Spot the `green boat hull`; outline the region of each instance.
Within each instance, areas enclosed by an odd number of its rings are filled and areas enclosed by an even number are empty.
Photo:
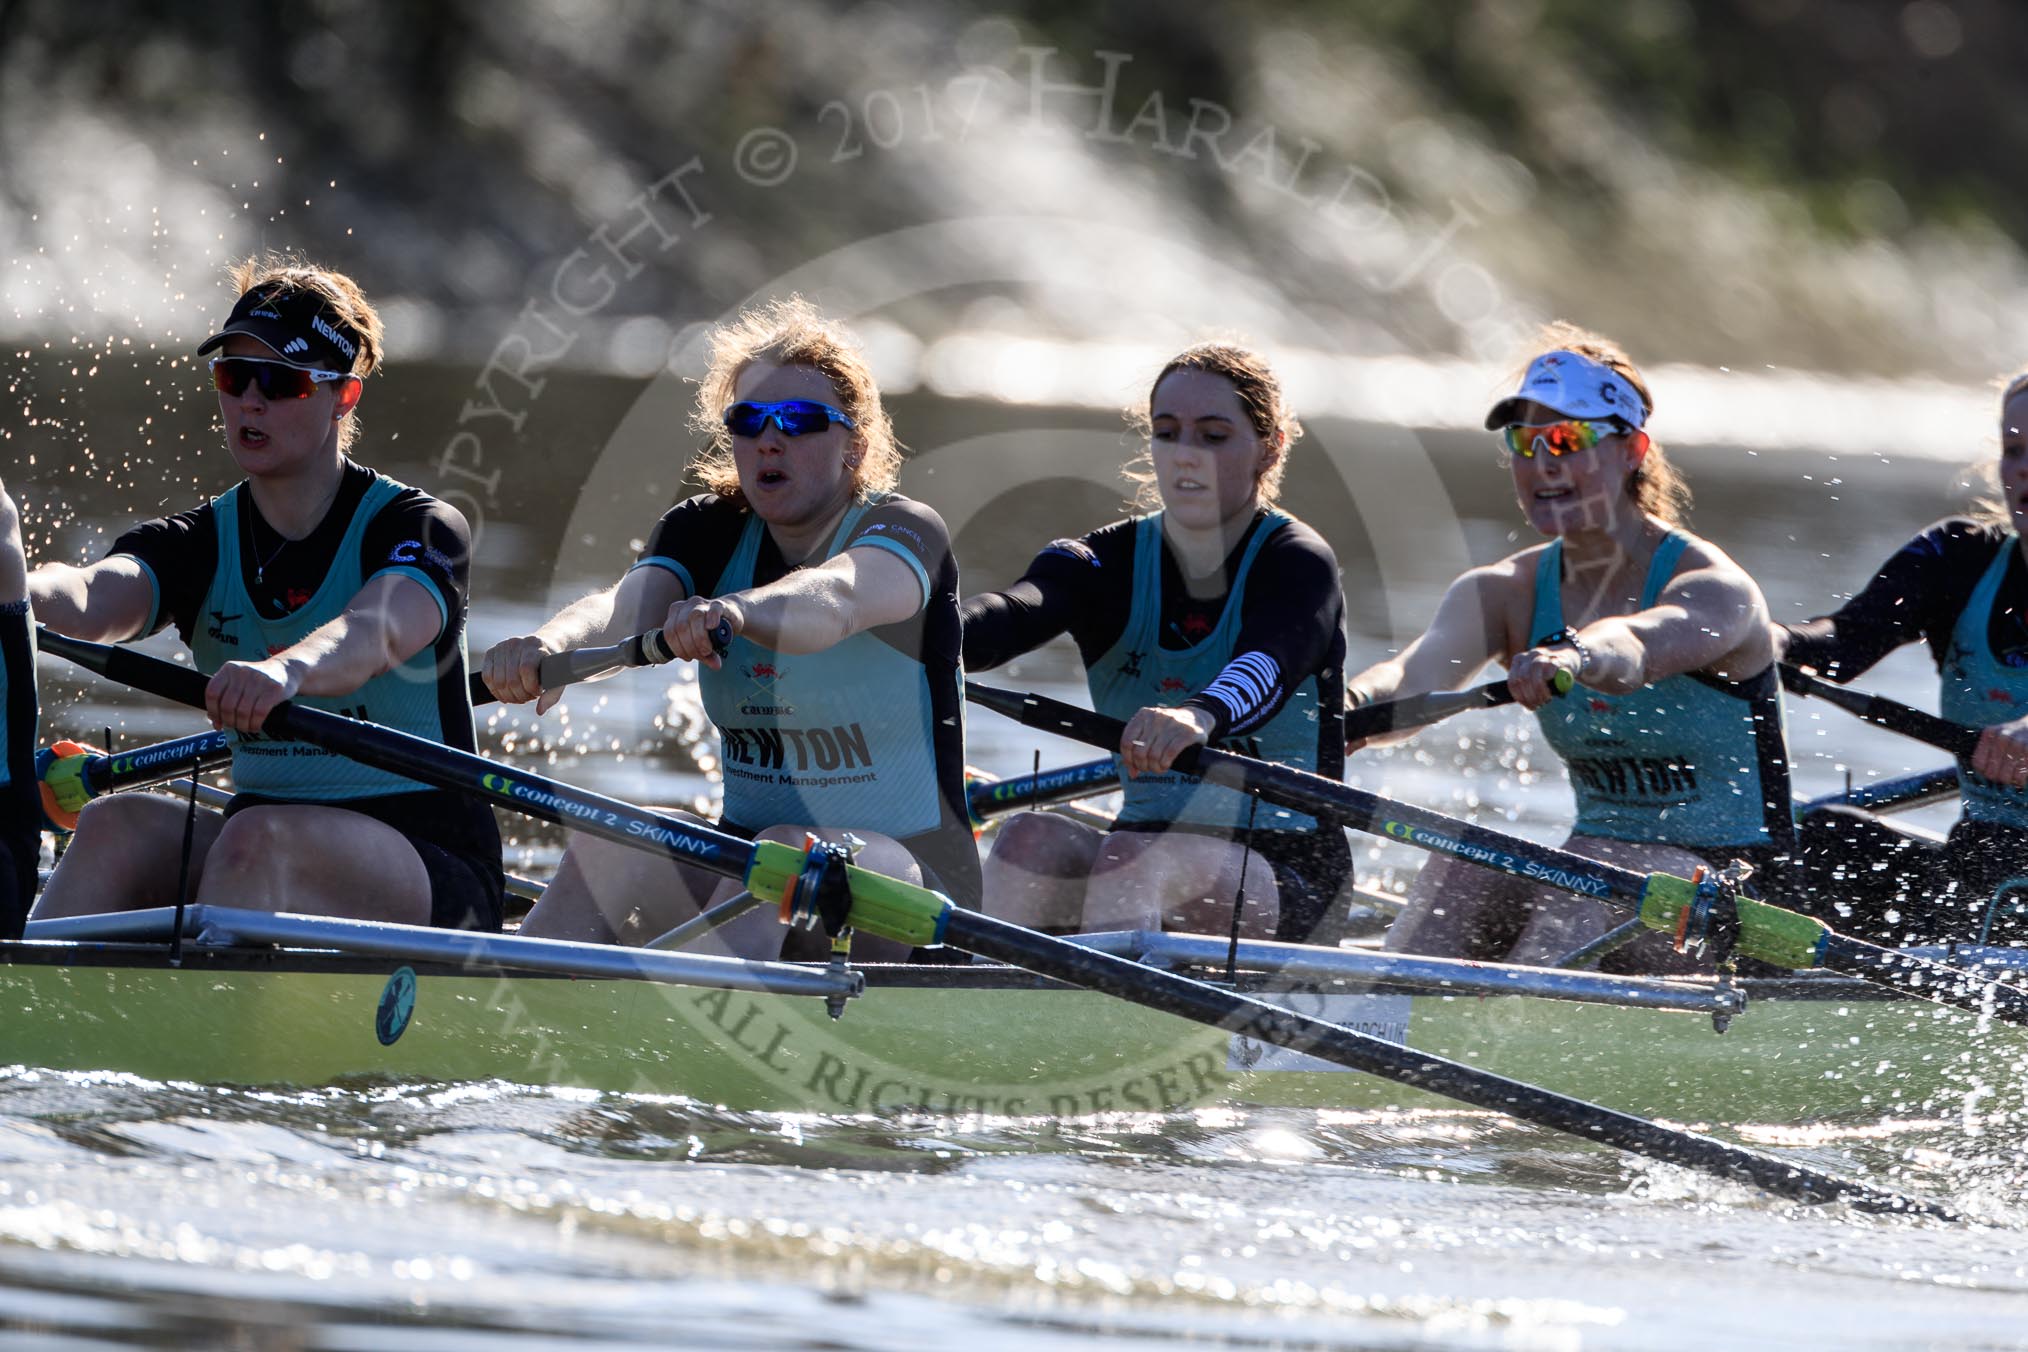
[[[978,968],[871,970],[868,990],[833,1020],[819,999],[615,980],[547,977],[302,953],[198,951],[171,967],[158,946],[0,945],[0,1063],[33,1070],[125,1072],[156,1080],[267,1086],[316,1086],[365,1080],[441,1083],[496,1081],[675,1097],[749,1111],[1076,1116],[1232,1104],[1357,1110],[1436,1107],[1443,1101],[1355,1071],[1283,1067],[1289,1054],[1104,996],[1052,986],[1018,973]],[[2002,1111],[2028,1098],[2028,1032],[1918,1002],[1878,999],[1844,982],[1748,983],[1749,1005],[1721,1035],[1708,1016],[1515,996],[1285,993],[1271,997],[1402,1040],[1416,1049],[1633,1113],[1693,1122],[1859,1121]],[[414,974],[412,1013],[399,1025],[403,970]]]

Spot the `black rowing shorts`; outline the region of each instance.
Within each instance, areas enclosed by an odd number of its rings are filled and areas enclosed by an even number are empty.
[[[237,812],[254,806],[319,806],[358,812],[395,829],[411,844],[425,868],[431,891],[431,926],[497,932],[502,929],[506,892],[497,825],[489,808],[464,795],[432,790],[334,802],[268,799],[253,795],[236,795],[224,811],[228,819]],[[462,811],[440,812],[444,799],[456,800]],[[483,819],[469,811],[469,805],[484,809]]]

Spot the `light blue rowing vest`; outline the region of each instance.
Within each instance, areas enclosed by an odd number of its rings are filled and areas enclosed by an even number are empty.
[[[1119,641],[1086,671],[1094,709],[1125,721],[1146,706],[1177,706],[1210,685],[1234,658],[1246,584],[1254,561],[1267,540],[1294,518],[1272,510],[1255,530],[1239,562],[1221,616],[1209,635],[1188,650],[1164,649],[1160,640],[1163,535],[1160,512],[1136,519],[1131,610]],[[1240,832],[1252,821],[1255,830],[1308,831],[1316,828],[1315,818],[1260,802],[1256,811],[1252,796],[1172,772],[1124,780],[1120,823],[1180,823]],[[1274,719],[1246,734],[1220,742],[1222,748],[1308,770],[1316,769],[1320,710],[1318,682],[1314,673],[1298,684]]]
[[[1939,710],[1946,720],[1981,728],[2015,719],[2028,711],[2028,668],[2005,667],[1992,655],[1989,637],[1991,611],[2012,556],[2019,546],[2019,536],[2009,535],[1968,599],[1955,625],[1943,668]],[[1976,773],[1962,760],[1958,769],[1964,819],[2028,827],[2028,790],[2001,785]]]
[[[860,828],[904,839],[933,831],[941,824],[931,692],[925,666],[865,630],[820,653],[785,656],[735,635],[719,670],[698,669],[703,705],[721,734],[725,820],[756,830],[783,823],[830,828]],[[712,594],[723,595],[752,587],[765,524],[751,514]],[[833,558],[872,502],[849,508],[822,557]]]
[[[1762,743],[1754,700],[1714,687],[1686,674],[1668,677],[1625,695],[1609,695],[1580,685],[1536,711],[1547,741],[1567,766],[1577,805],[1575,832],[1600,838],[1702,847],[1771,845],[1775,842],[1768,826]],[[1561,539],[1543,549],[1536,575],[1530,646],[1553,642],[1565,631],[1561,598]],[[1652,608],[1689,540],[1673,530],[1658,545],[1645,580],[1639,609]],[[1780,702],[1771,692],[1758,714],[1780,730]]]
[[[243,581],[239,502],[243,484],[229,490],[212,504],[218,532],[218,563],[190,644],[198,668],[212,672],[227,661],[260,661],[298,642],[319,627],[340,616],[368,575],[360,553],[364,531],[376,512],[407,486],[377,474],[355,511],[322,584],[309,601],[281,620],[261,618]],[[295,800],[338,801],[423,790],[432,786],[356,763],[307,743],[261,737],[244,740],[232,734],[232,778],[238,792]],[[438,743],[444,740],[434,644],[346,696],[298,696],[295,703],[376,722]],[[422,571],[397,565],[371,570],[411,575],[435,597],[437,588]]]

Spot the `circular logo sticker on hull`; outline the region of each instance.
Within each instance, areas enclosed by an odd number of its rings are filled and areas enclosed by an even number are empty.
[[[417,983],[413,969],[403,965],[391,974],[379,998],[376,1014],[375,1029],[379,1042],[384,1046],[391,1045],[401,1037],[409,1024],[414,1010]]]

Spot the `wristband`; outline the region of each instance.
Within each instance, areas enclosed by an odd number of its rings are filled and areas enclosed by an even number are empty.
[[[1581,682],[1583,674],[1591,659],[1591,652],[1578,638],[1575,631],[1566,629],[1558,640],[1560,645],[1567,646],[1577,654],[1579,660],[1575,675]]]

